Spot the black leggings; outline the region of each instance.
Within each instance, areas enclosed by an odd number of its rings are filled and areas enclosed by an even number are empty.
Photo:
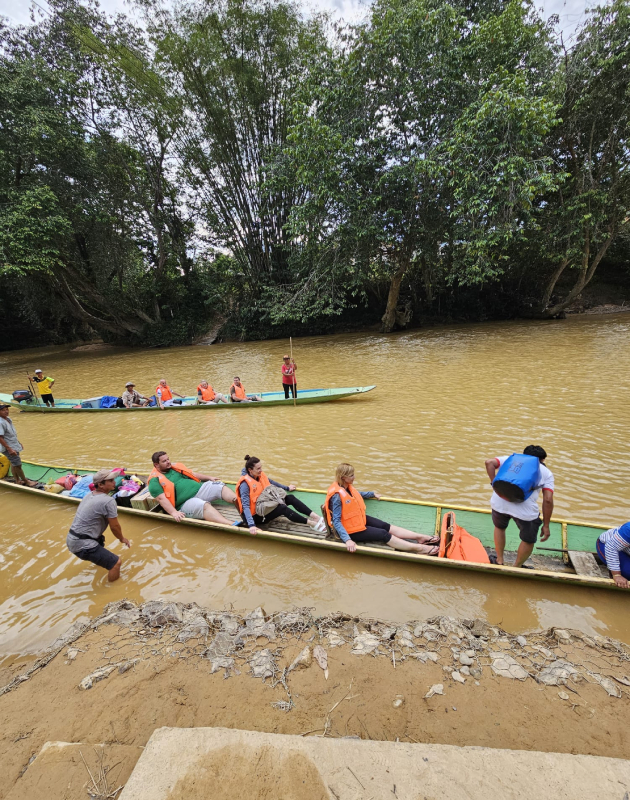
[[[308,516],[312,513],[311,509],[300,500],[289,494],[285,498],[285,504],[280,504],[264,517],[257,514],[252,515],[256,526],[270,522],[283,515],[293,522],[301,524],[307,524],[307,519],[294,511],[287,506],[292,506],[302,513]],[[247,525],[244,515],[243,519]]]
[[[391,524],[373,517],[366,515],[366,529],[349,535],[357,543],[388,543],[391,538],[390,530]]]
[[[296,398],[297,394],[297,389],[296,384],[290,385],[292,384],[284,384],[283,382],[283,387],[285,395],[285,399],[289,399],[289,391],[291,391],[293,398]]]

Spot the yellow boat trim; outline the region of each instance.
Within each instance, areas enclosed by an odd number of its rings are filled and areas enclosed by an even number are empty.
[[[381,496],[381,500],[403,504],[422,506],[438,509],[451,509],[457,511],[466,511],[490,515],[492,511],[487,508],[474,507],[463,505],[410,500],[386,496]],[[552,517],[551,522],[563,525],[570,525],[605,530],[615,527],[615,524],[603,525],[589,522],[568,520]],[[102,467],[72,467],[32,461],[24,459],[25,463],[38,466],[63,470],[95,472]],[[297,487],[296,491],[322,495],[326,494],[326,490],[316,490]],[[126,468],[129,473],[148,474],[147,467],[134,469]],[[236,481],[226,479],[225,483],[236,483]],[[566,549],[564,542],[562,548]]]

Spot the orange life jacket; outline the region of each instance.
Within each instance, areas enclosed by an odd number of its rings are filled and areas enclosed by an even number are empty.
[[[216,394],[211,386],[204,388],[200,385],[197,387],[198,395],[200,392],[202,401],[210,401],[215,400]]]
[[[480,540],[469,533],[455,522],[455,512],[447,512],[442,519],[440,542],[439,557],[475,563],[491,563],[488,555]]]
[[[326,498],[325,506],[329,527],[334,528],[332,519],[331,500],[334,494],[339,494],[341,501],[341,521],[348,535],[366,529],[366,508],[365,503],[358,490],[349,484],[348,489],[343,489],[338,483],[335,482],[329,487]]]
[[[169,502],[175,507],[176,503],[175,490],[175,486],[173,482],[166,478],[164,474],[154,467],[148,478],[147,483],[153,478],[157,478],[164,493]],[[186,468],[183,463],[179,462],[171,465],[171,468],[188,478],[200,482],[189,469]]]
[[[245,389],[242,382],[240,386],[237,386],[233,383],[230,391],[234,390],[233,394],[234,394],[237,399],[242,400],[246,399],[246,394]]]
[[[172,400],[173,396],[169,386],[163,387],[160,383],[156,388],[156,396],[158,396],[158,391],[161,391],[161,399],[164,403],[164,401]]]
[[[247,482],[250,492],[250,511],[253,516],[256,512],[256,501],[266,487],[271,484],[268,478],[263,471],[258,480],[247,474],[240,478],[236,485],[237,506],[242,515],[243,509],[242,502],[239,490],[242,483]]]

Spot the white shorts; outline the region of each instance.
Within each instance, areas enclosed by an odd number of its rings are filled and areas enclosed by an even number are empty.
[[[213,502],[221,499],[224,483],[219,481],[207,481],[202,484],[195,497],[191,498],[184,503],[179,510],[184,513],[186,517],[196,519],[203,519],[203,512],[205,504]]]
[[[169,399],[171,400],[162,401],[162,406],[166,407],[175,405],[174,404],[174,400],[173,399]]]

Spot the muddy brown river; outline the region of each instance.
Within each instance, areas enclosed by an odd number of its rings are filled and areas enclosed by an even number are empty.
[[[371,332],[294,340],[299,388],[377,384],[377,389],[364,397],[328,404],[205,413],[50,415],[12,413],[27,458],[49,463],[90,467],[122,465],[148,471],[152,451],[165,448],[174,459],[232,481],[238,477],[245,454],[259,455],[269,476],[307,488],[327,488],[339,460],[355,464],[358,487],[398,497],[487,506],[490,493],[483,463],[486,457],[510,453],[532,443],[544,445],[556,482],[556,514],[574,519],[615,525],[630,519],[628,437],[630,426],[630,314],[551,321],[443,327],[385,336]],[[481,617],[515,632],[557,624],[630,640],[630,595],[398,563],[195,530],[168,523],[122,518],[124,532],[134,543],[124,554],[123,578],[109,586],[103,572],[71,556],[63,543],[75,509],[0,488],[0,660],[34,654],[81,616],[100,613],[105,603],[125,597],[140,601],[164,596],[215,608],[251,609],[260,604],[269,612],[294,605],[314,607],[318,612],[342,610],[398,621],[441,613]],[[127,380],[134,380],[140,392],[150,394],[162,376],[181,394],[191,394],[204,377],[226,393],[234,374],[239,374],[248,390],[279,390],[282,357],[289,343],[273,341],[145,351],[120,349],[84,350],[54,347],[0,354],[0,392],[26,387],[25,372],[39,368],[56,379],[54,391],[58,397],[87,397],[103,393],[120,394]]]

